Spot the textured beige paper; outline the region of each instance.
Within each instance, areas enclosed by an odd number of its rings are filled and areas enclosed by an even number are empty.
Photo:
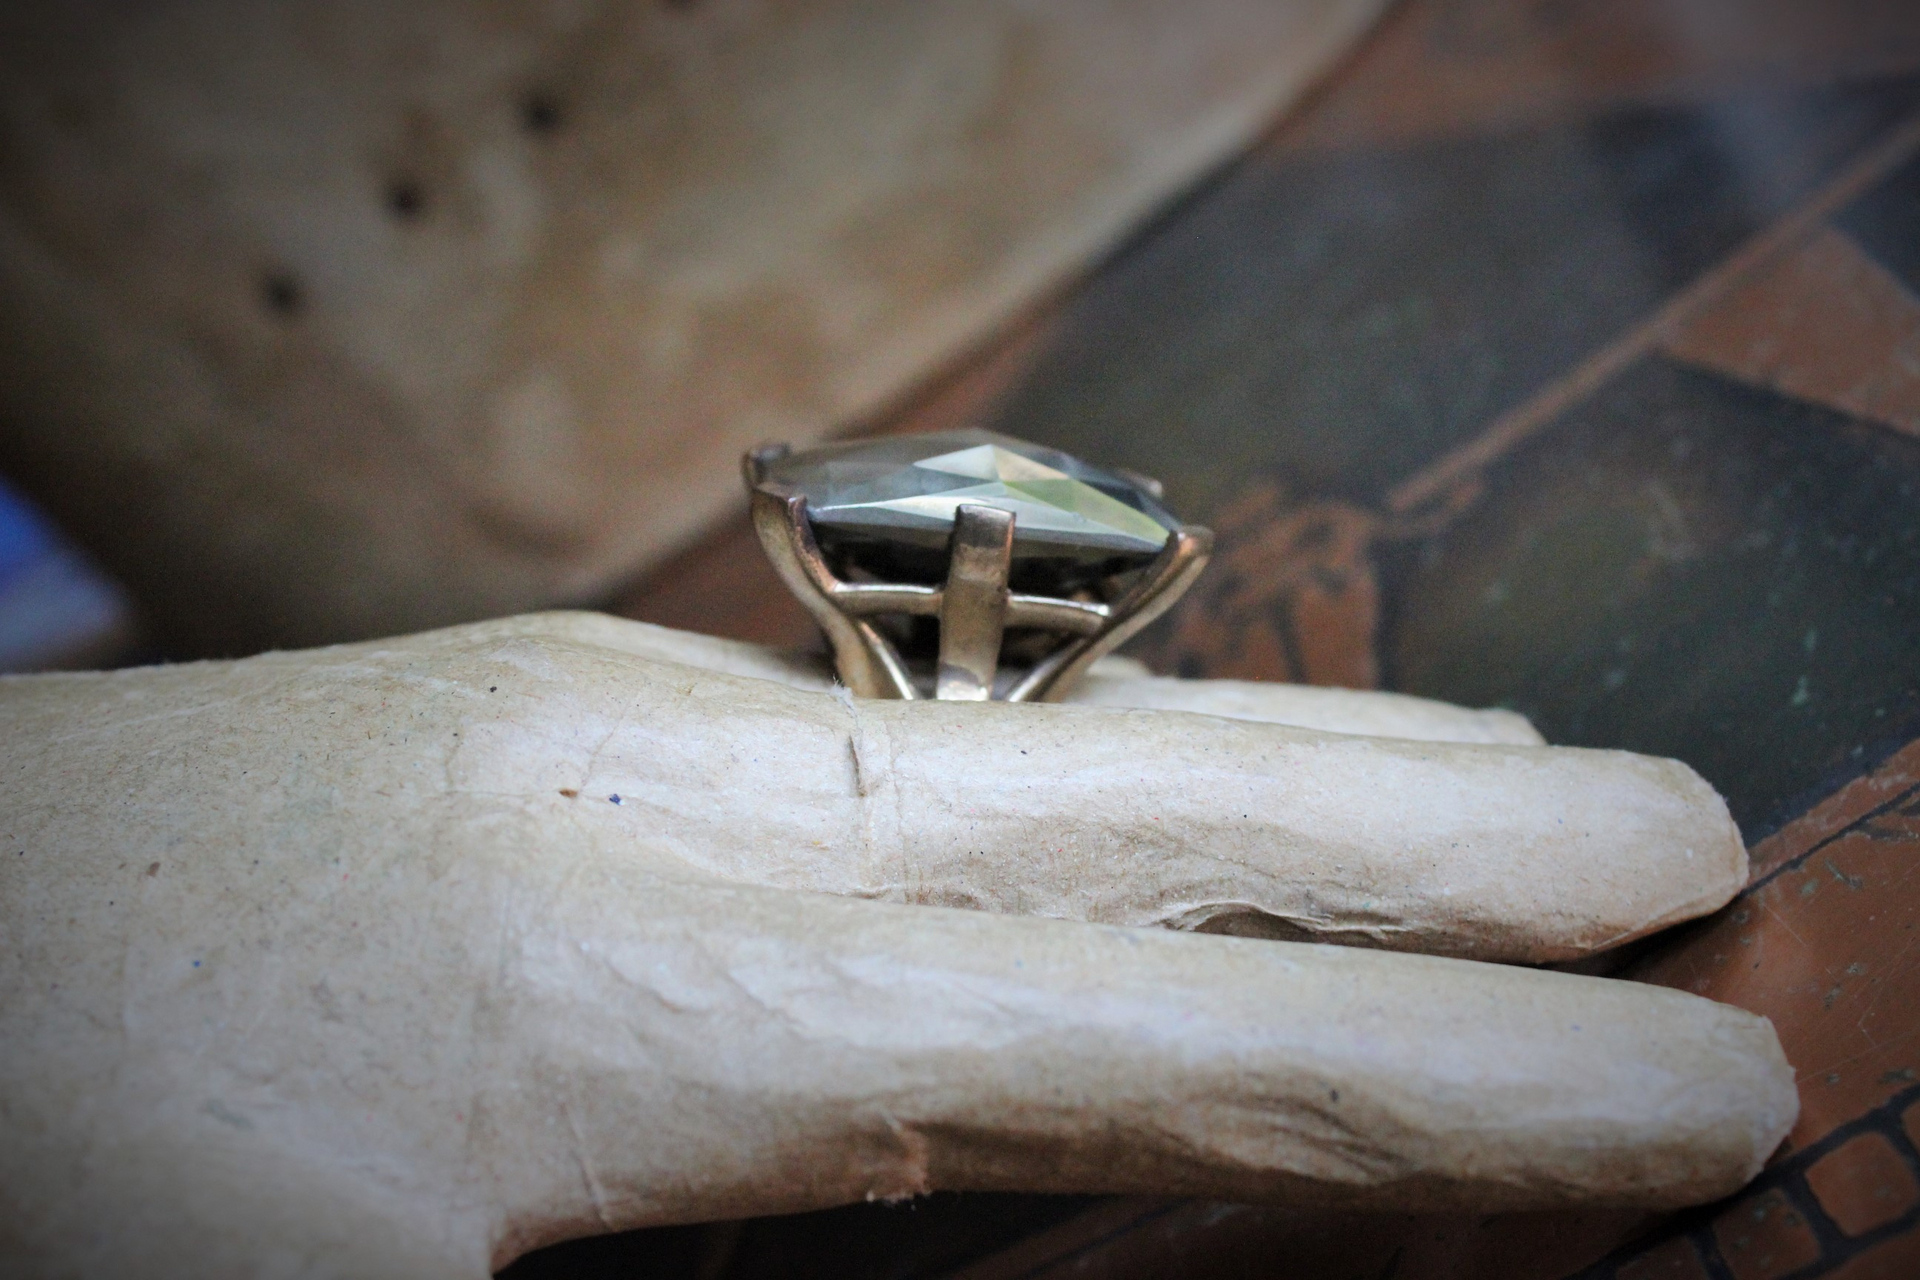
[[[1739,885],[1744,857],[1717,796],[1682,766],[1618,753],[1356,737],[1158,709],[859,702],[808,688],[802,664],[590,615],[544,615],[377,643],[223,663],[0,680],[0,1258],[10,1274],[479,1276],[537,1243],[599,1229],[793,1210],[942,1187],[1133,1192],[1405,1208],[1694,1203],[1729,1193],[1754,1173],[1796,1112],[1791,1073],[1765,1020],[1675,991],[1468,960],[1113,927],[1257,909],[1343,939],[1509,959],[1568,955],[1719,904]],[[688,658],[785,674],[770,681],[689,664]]]
[[[127,582],[179,651],[229,653],[382,634],[601,596],[738,502],[737,458],[768,438],[805,442],[879,411],[1109,245],[1194,177],[1243,146],[1371,21],[1382,0],[916,0],[912,3],[601,0],[496,5],[470,0],[183,0],[163,5],[12,4],[0,19],[0,462]]]

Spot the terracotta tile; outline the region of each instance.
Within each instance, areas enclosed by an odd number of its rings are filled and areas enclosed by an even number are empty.
[[[1740,1200],[1714,1222],[1713,1233],[1734,1280],[1773,1280],[1816,1262],[1821,1255],[1820,1245],[1803,1217],[1778,1190]]]
[[[1315,503],[1290,509],[1276,488],[1260,484],[1241,496],[1215,519],[1215,561],[1173,612],[1169,626],[1142,656],[1159,670],[1219,678],[1289,681],[1356,688],[1377,688],[1379,669],[1375,649],[1380,607],[1377,579],[1369,555],[1377,521],[1371,514],[1341,503]]]
[[[1915,434],[1920,434],[1920,297],[1840,230],[1823,226],[1804,242],[1780,256],[1685,322],[1665,343],[1667,353],[1677,359]]]
[[[1601,1259],[1621,1241],[1643,1233],[1652,1216],[1644,1211],[1624,1210],[1484,1216],[1349,1215],[1338,1212],[1193,1203],[1171,1205],[1126,1201],[1094,1210],[950,1275],[945,1280],[1118,1280],[1150,1276],[1266,1277],[1273,1274],[1273,1258],[1287,1259],[1286,1275],[1325,1280],[1373,1280],[1388,1274],[1396,1280],[1557,1280]],[[1673,1280],[1693,1280],[1689,1273],[1676,1272]]]
[[[1920,1204],[1920,1187],[1906,1161],[1882,1134],[1868,1133],[1852,1139],[1810,1166],[1805,1177],[1825,1211],[1847,1235],[1859,1235],[1898,1217]]]
[[[1901,1090],[1920,1073],[1920,1029],[1909,1012],[1920,1004],[1920,897],[1909,885],[1920,849],[1920,805],[1908,803],[1877,815],[1796,859],[1696,932],[1682,947],[1641,967],[1635,975],[1740,1006],[1771,1018],[1801,1086],[1802,1113],[1789,1140],[1802,1147]]]
[[[1711,1275],[1701,1261],[1697,1250],[1689,1239],[1680,1236],[1655,1247],[1619,1267],[1616,1273],[1616,1280],[1710,1280]]]
[[[1909,1232],[1894,1237],[1858,1255],[1836,1268],[1821,1274],[1820,1280],[1911,1280],[1920,1275],[1920,1233]]]
[[[1809,849],[1920,784],[1920,741],[1908,744],[1867,773],[1855,779],[1797,819],[1755,844],[1750,851],[1753,878],[1758,880]]]
[[[1271,1274],[1271,1259],[1277,1254],[1286,1257],[1289,1273],[1321,1280],[1370,1280],[1387,1273],[1403,1280],[1410,1274],[1401,1263],[1405,1239],[1419,1234],[1420,1220],[1399,1216],[1383,1219],[1356,1219],[1349,1215],[1201,1202],[1189,1202],[1146,1211],[1123,1210],[1116,1224],[1102,1232],[1109,1215],[1101,1208],[994,1256],[945,1275],[945,1280],[1127,1280],[1132,1277],[1199,1276],[1253,1280]]]
[[[1405,1233],[1393,1280],[1460,1280],[1498,1277],[1502,1280],[1555,1280],[1578,1272],[1605,1257],[1622,1242],[1644,1234],[1653,1216],[1641,1210],[1587,1210],[1575,1212],[1535,1212],[1492,1216],[1415,1219],[1419,1229]]]
[[[1670,102],[1723,91],[1729,83],[1816,83],[1903,68],[1920,61],[1920,28],[1901,5],[1862,0],[1830,0],[1815,6],[1790,0],[1696,0],[1683,6],[1668,0],[1510,0],[1415,0],[1399,7],[1324,95],[1278,134],[1274,148],[1332,148],[1401,143],[1410,139],[1590,113],[1631,103]]]

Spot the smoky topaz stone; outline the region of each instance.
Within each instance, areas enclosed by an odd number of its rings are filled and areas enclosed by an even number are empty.
[[[792,454],[769,465],[764,478],[805,496],[815,537],[836,571],[860,570],[881,580],[938,582],[945,576],[947,547],[957,508],[965,503],[996,508],[1016,516],[1010,582],[1014,589],[1056,594],[1147,563],[1160,552],[1179,523],[1141,484],[1058,451],[977,428],[832,446]]]

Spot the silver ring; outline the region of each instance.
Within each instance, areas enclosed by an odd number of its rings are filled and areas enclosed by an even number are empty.
[[[1213,541],[1209,529],[1182,524],[1162,506],[1159,482],[1085,463],[1059,451],[976,429],[866,441],[795,452],[780,444],[753,449],[742,462],[756,531],[777,572],[827,634],[840,680],[854,694],[875,698],[1038,701],[1060,699],[1092,663],[1169,609],[1205,567]]]

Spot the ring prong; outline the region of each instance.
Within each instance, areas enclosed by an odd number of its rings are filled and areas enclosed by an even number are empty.
[[[1133,483],[1148,493],[1157,501],[1164,500],[1164,483],[1159,480],[1128,468],[1113,467],[1114,473]]]
[[[1016,518],[1012,513],[983,505],[962,504],[956,510],[950,544],[949,567],[941,602],[939,649],[935,697],[942,700],[986,700],[991,697],[1008,610],[1008,583]]]
[[[790,455],[791,446],[783,442],[773,442],[757,446],[747,451],[742,460],[743,475],[749,488],[756,486],[764,479],[766,471],[771,465]]]

